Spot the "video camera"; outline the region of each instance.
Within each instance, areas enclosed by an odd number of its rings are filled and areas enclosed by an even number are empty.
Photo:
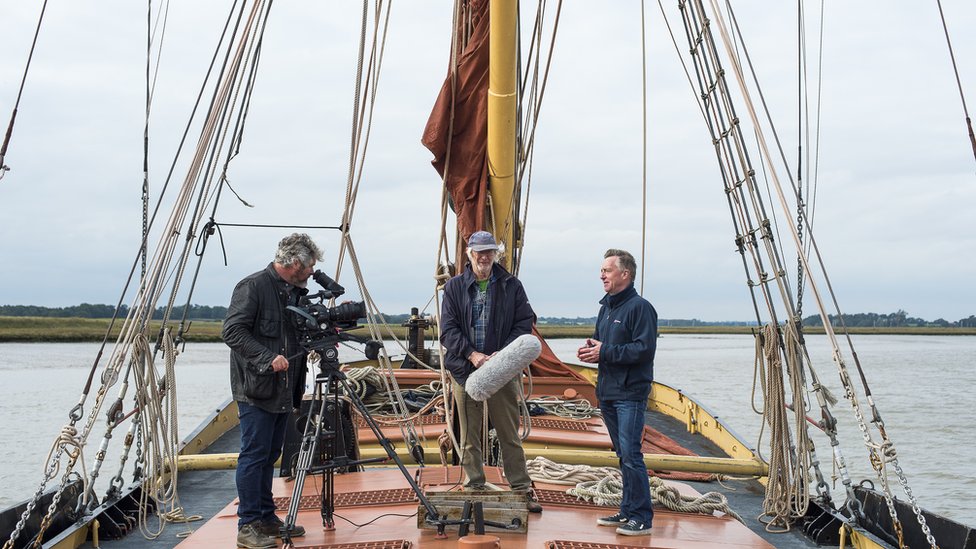
[[[354,341],[367,344],[367,358],[375,359],[377,355],[369,356],[378,350],[365,339],[345,332],[359,327],[358,319],[366,317],[366,308],[364,302],[348,302],[332,307],[327,306],[324,302],[338,297],[345,293],[345,289],[335,281],[320,271],[315,271],[312,276],[316,283],[323,287],[322,291],[301,297],[297,306],[288,306],[287,310],[295,314],[295,322],[299,343],[308,351],[316,350],[321,351],[331,347],[334,351],[335,344],[341,341]]]

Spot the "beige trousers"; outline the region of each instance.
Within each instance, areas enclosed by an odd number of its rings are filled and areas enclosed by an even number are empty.
[[[518,433],[520,412],[518,404],[521,376],[516,376],[487,400],[488,417],[496,432],[500,446],[504,472],[509,484],[513,490],[527,490],[532,486],[526,467],[525,456]],[[454,380],[453,385],[454,399],[456,403],[460,424],[462,451],[461,465],[466,477],[465,487],[479,489],[485,485],[484,461],[482,444],[485,403],[474,400],[465,392],[463,387]]]

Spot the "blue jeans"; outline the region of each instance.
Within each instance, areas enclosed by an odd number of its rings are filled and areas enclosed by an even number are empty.
[[[274,464],[281,455],[288,413],[272,413],[247,403],[238,401],[241,436],[241,450],[236,471],[236,483],[239,501],[238,512],[238,528],[253,522],[270,518],[276,512],[272,496],[272,482],[274,475]]]
[[[644,401],[630,400],[600,401],[600,408],[618,459],[622,475],[623,490],[620,511],[629,519],[651,525],[653,518],[653,512],[649,486],[649,479],[641,448],[643,438],[644,416],[646,405]]]

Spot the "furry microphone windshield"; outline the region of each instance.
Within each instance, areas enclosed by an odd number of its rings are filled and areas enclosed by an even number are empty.
[[[537,337],[531,334],[527,334],[518,337],[507,346],[499,351],[468,377],[465,386],[465,390],[474,400],[485,401],[535,360],[541,353],[542,348],[541,343]]]

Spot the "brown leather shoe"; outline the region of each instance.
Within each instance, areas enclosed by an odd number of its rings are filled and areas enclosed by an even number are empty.
[[[275,515],[268,519],[255,523],[258,527],[259,532],[272,538],[282,538],[283,536],[281,529],[284,525],[283,521]],[[289,537],[293,538],[298,537],[303,537],[306,533],[305,527],[295,524],[289,533]]]
[[[276,547],[277,545],[273,538],[265,534],[260,531],[261,522],[253,522],[242,526],[239,530],[236,541],[237,547],[241,549],[271,549]]]

